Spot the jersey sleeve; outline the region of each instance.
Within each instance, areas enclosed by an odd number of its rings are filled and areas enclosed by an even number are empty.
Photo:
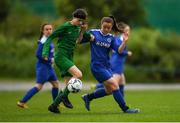
[[[89,31],[85,31],[87,32],[84,32],[83,37],[80,43],[81,44],[89,42],[91,38],[91,33]]]
[[[38,47],[36,52],[36,56],[40,61],[44,61],[47,62],[43,59],[42,54],[43,44],[38,44]],[[48,62],[52,61],[50,60],[52,59],[48,59]]]
[[[120,38],[117,38],[113,37],[113,39],[111,43],[111,47],[114,51],[118,52],[118,49],[122,42]]]
[[[127,55],[128,55],[127,45],[126,45],[122,53],[120,54]]]
[[[49,36],[44,44],[42,52],[42,57],[48,57],[49,53],[50,46],[51,42],[53,39],[58,37],[62,35],[63,35],[65,28],[65,26],[61,26],[58,28]]]
[[[39,60],[43,60],[42,55],[43,44],[38,44],[38,47],[36,52],[36,56]]]

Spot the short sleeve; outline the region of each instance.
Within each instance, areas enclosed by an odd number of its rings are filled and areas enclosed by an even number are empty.
[[[121,41],[120,37],[113,37],[113,39],[111,43],[111,47],[114,51],[118,52],[118,49],[121,44],[122,44],[122,39]]]
[[[85,33],[84,31],[83,37],[80,43],[81,44],[89,42],[91,38],[91,34],[90,31],[86,31]]]

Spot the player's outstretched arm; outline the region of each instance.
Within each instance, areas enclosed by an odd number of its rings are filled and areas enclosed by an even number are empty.
[[[124,33],[126,34],[123,34],[123,40],[121,44],[118,49],[118,53],[122,53],[124,49],[126,46],[128,39],[128,34]]]
[[[66,26],[61,26],[58,28],[49,36],[44,44],[42,52],[42,58],[43,56],[44,60],[48,60],[49,51],[50,45],[53,39],[58,37],[59,36],[63,34],[65,27]]]

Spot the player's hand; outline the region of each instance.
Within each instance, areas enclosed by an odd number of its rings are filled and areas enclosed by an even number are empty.
[[[95,38],[92,34],[90,35],[91,37],[90,41],[94,41]]]
[[[54,64],[54,58],[51,58],[51,63]]]
[[[53,68],[54,66],[54,58],[51,58],[51,62]]]
[[[128,56],[132,56],[133,52],[132,54],[132,51],[128,51]]]
[[[123,35],[123,41],[127,42],[128,40],[129,34],[127,33],[123,33],[122,37]]]
[[[43,60],[48,61],[48,58],[46,57],[43,58],[45,59]]]
[[[84,24],[82,24],[81,27],[81,31],[83,31],[83,32],[87,30],[88,26],[86,23]]]

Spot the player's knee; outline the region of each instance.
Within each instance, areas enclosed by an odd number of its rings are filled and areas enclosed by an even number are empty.
[[[35,86],[38,90],[39,91],[42,89],[43,85],[39,84],[35,85]]]
[[[110,84],[110,90],[113,91],[118,89],[119,88],[118,83],[114,82]]]
[[[105,88],[106,94],[109,95],[112,93],[112,90],[108,88]]]
[[[122,78],[119,82],[118,80],[118,84],[121,85],[123,84]]]
[[[59,84],[56,80],[56,82],[53,82],[51,83],[53,88],[59,88]]]
[[[113,87],[111,83],[107,83],[109,84],[105,84],[105,89],[107,94],[111,94],[113,89]]]
[[[81,71],[79,71],[76,75],[77,78],[81,79],[82,77],[83,76]]]
[[[59,83],[57,82],[54,87],[55,88],[59,88]]]

